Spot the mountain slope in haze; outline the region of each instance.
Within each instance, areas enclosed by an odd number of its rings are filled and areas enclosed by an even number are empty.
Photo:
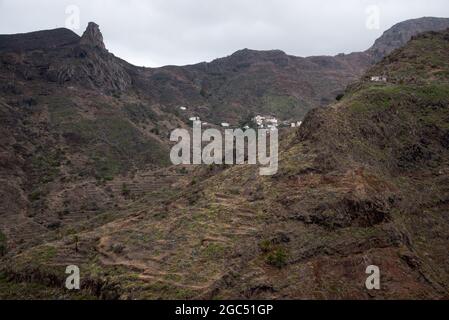
[[[449,28],[449,18],[423,17],[424,18],[413,19],[398,23],[384,33],[367,52],[374,57],[377,62],[389,54],[394,50],[403,46],[414,36],[420,33],[431,31],[442,31]]]
[[[64,280],[67,261],[77,262],[83,271],[83,294],[105,298],[136,299],[179,298],[326,299],[447,299],[449,295],[449,258],[447,251],[449,236],[449,63],[449,31],[425,33],[412,39],[405,47],[394,52],[368,71],[362,80],[351,86],[339,102],[310,112],[301,128],[284,133],[281,142],[279,173],[271,177],[259,177],[257,167],[245,166],[200,168],[196,178],[184,186],[155,195],[149,194],[125,208],[121,217],[98,228],[89,228],[73,236],[66,236],[8,258],[0,284],[17,292],[38,283],[38,295],[53,294]],[[366,269],[370,265],[379,266],[381,274],[381,290],[367,291],[365,287]],[[385,73],[390,80],[385,83],[370,82],[370,76]],[[60,297],[67,298],[67,293],[59,292]]]

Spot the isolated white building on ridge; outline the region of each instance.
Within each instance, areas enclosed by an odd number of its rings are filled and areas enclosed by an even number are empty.
[[[387,77],[385,76],[372,76],[371,79],[372,82],[387,82]]]

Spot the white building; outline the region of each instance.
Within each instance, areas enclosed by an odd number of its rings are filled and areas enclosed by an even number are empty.
[[[266,118],[262,116],[258,115],[253,119],[254,123],[255,123],[259,126],[263,125],[264,122]]]
[[[198,117],[190,117],[189,120],[192,121],[200,121],[200,118]]]
[[[387,77],[385,76],[372,76],[371,79],[372,82],[387,82]]]
[[[185,111],[188,109],[185,107],[180,107],[180,110]]]
[[[269,127],[267,128],[277,127],[279,123],[279,120],[276,118],[272,116],[265,116],[257,115],[253,120],[254,123],[260,128]]]
[[[221,126],[225,128],[230,127],[230,124],[228,123],[221,123]]]

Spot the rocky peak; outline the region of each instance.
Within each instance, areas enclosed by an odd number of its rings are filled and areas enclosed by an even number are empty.
[[[92,22],[89,22],[88,26],[81,38],[80,44],[85,45],[86,45],[103,49],[107,49],[106,48],[103,41],[103,37],[99,27],[96,23]]]
[[[424,32],[433,31],[442,31],[449,28],[449,19],[447,18],[424,17],[422,18],[408,20],[398,23],[384,33],[367,52],[373,55],[376,60],[380,60],[387,55],[396,49],[400,48],[410,41],[412,37]]]

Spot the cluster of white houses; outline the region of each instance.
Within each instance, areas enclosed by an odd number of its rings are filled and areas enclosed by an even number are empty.
[[[265,116],[257,115],[253,120],[254,123],[260,128],[274,129],[280,126],[288,127],[289,126],[292,128],[300,127],[302,125],[302,121],[292,122],[293,123],[285,122],[280,122],[276,117],[272,116]]]
[[[269,129],[275,129],[277,128],[279,123],[278,119],[272,116],[265,116],[257,115],[254,119],[253,117],[253,121],[257,126],[258,128],[262,129],[266,128]]]
[[[300,127],[302,124],[301,120],[293,123],[285,122],[281,122],[274,116],[268,116],[258,115],[252,119],[253,123],[260,129],[267,129],[274,130],[278,128],[280,124],[287,127],[289,126],[293,128]],[[193,116],[188,119],[192,122],[197,121],[201,121],[200,117],[196,116]],[[232,125],[226,122],[224,122],[219,125],[224,128],[228,128]],[[180,110],[185,111],[188,109],[185,107],[180,107]],[[251,126],[247,125],[243,128],[248,130]],[[203,127],[204,126],[209,124],[206,122],[202,122]]]

